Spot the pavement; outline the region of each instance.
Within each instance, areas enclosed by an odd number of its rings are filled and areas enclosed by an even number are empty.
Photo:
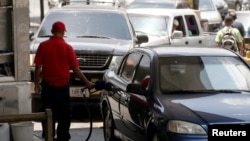
[[[71,123],[71,126],[70,131],[71,137],[70,141],[85,141],[87,138],[89,134],[90,124],[89,122],[84,123],[80,122],[82,123]],[[91,135],[89,139],[89,141],[104,141],[103,132],[103,123],[101,122],[93,122],[93,126]],[[39,122],[33,122],[34,124],[33,137],[33,141],[45,141],[42,137],[42,132],[41,123]]]

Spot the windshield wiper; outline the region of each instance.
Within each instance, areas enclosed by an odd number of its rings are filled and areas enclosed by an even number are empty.
[[[78,38],[101,38],[110,39],[110,37],[103,36],[91,35],[83,35],[79,36],[75,36]]]

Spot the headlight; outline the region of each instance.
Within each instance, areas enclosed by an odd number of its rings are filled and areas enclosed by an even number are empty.
[[[35,54],[30,54],[30,66],[34,66],[34,62]]]
[[[113,56],[111,62],[109,66],[109,68],[113,68],[118,66],[120,63],[122,59],[122,56]]]
[[[168,131],[176,133],[189,134],[207,134],[203,128],[199,125],[193,123],[182,121],[176,120],[173,120],[169,121],[168,125],[167,129],[168,127]]]

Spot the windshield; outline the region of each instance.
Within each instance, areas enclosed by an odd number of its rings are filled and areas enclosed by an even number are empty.
[[[135,31],[136,31],[137,34],[141,32],[142,33],[154,36],[167,36],[167,35],[168,28],[167,27],[169,19],[168,17],[155,16],[143,15],[129,14],[130,19]]]
[[[163,92],[174,91],[192,91],[199,90],[197,91],[208,90],[243,90],[250,91],[250,71],[248,67],[239,60],[239,58],[233,57],[166,57],[160,59],[159,67],[160,73],[159,79],[160,81],[160,88]]]
[[[212,0],[199,0],[198,4],[199,2],[199,8],[198,9],[202,11],[214,11],[215,9],[214,4],[213,6]]]
[[[67,32],[66,30],[65,35],[67,37],[85,37],[83,36],[92,37],[90,36],[95,37],[101,36],[102,37],[119,39],[126,40],[131,40],[132,38],[129,29],[128,24],[129,24],[125,18],[124,15],[116,13],[97,12],[89,11],[72,11],[70,12],[54,12],[48,15],[45,19],[38,34],[39,37],[47,37],[52,34],[51,33],[51,26],[54,22],[59,20],[65,23]]]

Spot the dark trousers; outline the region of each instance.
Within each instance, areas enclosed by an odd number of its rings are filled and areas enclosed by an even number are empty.
[[[71,114],[70,96],[69,93],[69,85],[67,85],[63,87],[55,87],[50,85],[45,82],[42,82],[41,101],[42,102],[41,109],[43,111],[48,108],[49,108],[52,110],[53,118],[53,134],[55,137],[55,131],[57,134],[57,140],[60,141],[69,141],[70,137],[69,128],[70,130]],[[43,130],[45,130],[44,127],[45,127],[43,122],[42,124],[43,128]],[[57,130],[55,126],[57,121],[58,124],[57,127]]]

